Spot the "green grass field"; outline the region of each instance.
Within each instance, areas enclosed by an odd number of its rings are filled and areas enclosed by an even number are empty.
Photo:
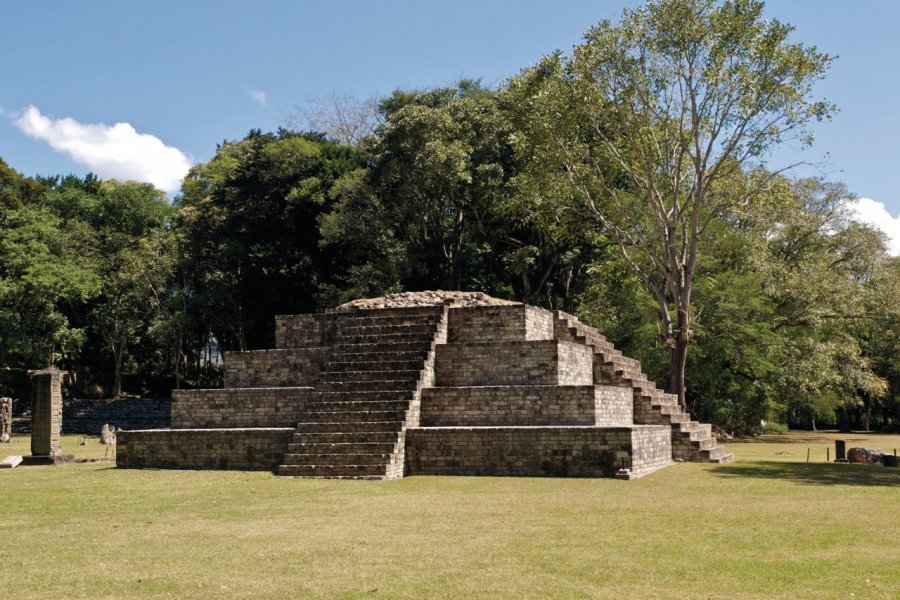
[[[279,479],[268,473],[119,470],[107,463],[51,467],[24,467],[0,471],[0,589],[9,598],[586,598],[900,598],[900,469],[823,462],[836,434],[796,433],[727,445],[738,461],[729,465],[676,464],[638,480],[415,477],[387,482],[320,481]],[[847,445],[900,450],[900,437],[852,434]],[[83,457],[104,455],[95,437],[88,446],[78,446],[78,436],[64,436],[63,450]],[[15,436],[13,444],[0,445],[0,456],[29,453],[29,439]]]

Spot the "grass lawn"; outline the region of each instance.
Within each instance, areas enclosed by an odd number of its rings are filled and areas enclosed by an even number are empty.
[[[727,445],[738,461],[728,465],[677,464],[637,480],[416,477],[386,482],[319,481],[279,479],[268,473],[119,470],[109,463],[23,468],[0,471],[0,589],[11,598],[542,598],[900,598],[900,470],[876,466],[825,463],[825,450],[840,436],[849,446],[900,448],[900,436],[793,433]],[[78,436],[64,436],[63,450],[81,456],[103,456],[105,449],[93,438],[88,446],[78,446]],[[0,456],[29,453],[28,437],[15,437],[12,445],[0,445]]]

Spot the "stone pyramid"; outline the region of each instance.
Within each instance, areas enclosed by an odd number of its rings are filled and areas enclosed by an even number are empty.
[[[172,429],[119,432],[117,462],[120,467],[152,468],[272,470],[283,476],[382,479],[416,474],[616,477],[630,480],[677,461],[719,462],[733,460],[711,434],[711,426],[693,421],[679,406],[675,396],[660,391],[642,372],[639,362],[624,356],[599,333],[566,313],[501,301],[478,293],[424,292],[356,302],[325,313],[276,317],[276,349],[227,353],[224,389],[173,391]]]

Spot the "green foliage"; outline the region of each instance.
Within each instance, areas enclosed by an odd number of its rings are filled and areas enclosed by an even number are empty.
[[[70,323],[65,314],[66,307],[94,298],[100,289],[100,278],[83,263],[79,248],[68,245],[61,232],[59,220],[46,209],[32,204],[16,209],[0,209],[0,363],[29,368],[41,368],[77,354],[85,339],[85,330]]]
[[[330,279],[331,256],[322,251],[319,218],[330,212],[337,199],[333,187],[339,180],[363,166],[363,157],[357,150],[317,137],[282,130],[274,134],[250,133],[244,140],[223,144],[209,163],[194,166],[185,181],[182,195],[178,198],[176,224],[182,248],[183,292],[188,298],[184,309],[199,329],[195,334],[205,342],[211,332],[223,349],[271,346],[273,314],[315,311],[317,287]]]

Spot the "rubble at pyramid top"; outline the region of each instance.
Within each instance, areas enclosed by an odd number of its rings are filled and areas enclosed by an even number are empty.
[[[453,307],[467,307],[517,304],[519,303],[495,298],[481,292],[435,291],[423,291],[419,292],[406,292],[391,294],[384,297],[356,300],[343,304],[332,310],[337,311],[347,311],[368,309],[418,307],[422,306],[445,305]]]

